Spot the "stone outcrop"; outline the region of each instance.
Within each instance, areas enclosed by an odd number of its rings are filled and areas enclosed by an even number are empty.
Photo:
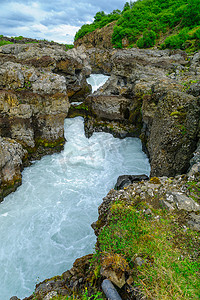
[[[97,48],[104,48],[106,49],[113,48],[112,41],[111,43],[112,38],[113,28],[115,26],[116,22],[115,20],[114,22],[110,23],[102,28],[100,30],[99,28],[94,31],[87,34],[83,37],[76,40],[74,44],[76,48],[77,47],[83,45],[87,48],[87,49],[96,47]]]
[[[149,155],[151,166],[151,176],[173,176],[186,172],[189,167],[189,162],[198,144],[200,127],[199,123],[200,119],[199,84],[200,75],[199,68],[199,53],[190,58],[183,51],[163,51],[131,49],[129,50],[120,50],[116,52],[111,52],[110,67],[111,65],[111,77],[100,89],[91,96],[87,98],[88,109],[92,117],[86,123],[86,128],[89,128],[89,136],[94,130],[103,129],[102,119],[107,131],[113,132],[116,136],[123,126],[127,128],[122,135],[140,136],[143,142],[144,149]],[[96,61],[98,61],[100,51],[96,50]],[[109,126],[113,122],[118,123],[118,126]],[[105,62],[105,70],[107,67],[107,62]]]
[[[27,67],[34,67],[44,72],[48,71],[54,73],[64,76],[66,81],[66,89],[68,97],[74,100],[82,99],[91,91],[86,81],[86,77],[91,73],[85,65],[85,59],[83,51],[78,50],[74,49],[66,51],[63,48],[63,46],[51,46],[49,45],[44,47],[43,44],[13,44],[0,47],[0,61],[5,62],[10,61],[23,64]]]
[[[97,74],[99,73],[107,75],[110,75],[112,71],[112,57],[118,50],[113,49],[111,50],[107,49],[95,48],[91,48],[86,50],[86,53],[88,61],[92,69],[92,72]]]
[[[4,138],[0,137],[0,192],[0,201],[8,194],[16,189],[16,187],[20,185],[21,183],[21,168],[23,159],[25,159],[27,154],[27,151],[23,149],[22,145],[18,143],[14,140],[9,138]]]
[[[11,44],[0,47],[0,137],[12,139],[19,146],[28,151],[28,157],[36,159],[45,154],[62,150],[64,143],[64,120],[67,116],[70,105],[70,100],[76,101],[85,97],[90,92],[91,88],[86,82],[86,78],[91,71],[86,60],[86,55],[80,50],[73,49],[68,52],[64,51],[62,46],[45,46],[38,44]],[[22,160],[18,160],[18,168],[15,161],[8,163],[14,169],[8,173],[13,173],[12,179],[2,175],[2,188],[5,191],[0,194],[7,194],[6,189],[6,179],[8,188],[12,180],[12,187],[19,184],[21,176],[19,172],[22,168]],[[1,172],[5,172],[9,168],[4,168],[6,152],[2,152],[0,163],[2,165]],[[15,160],[14,154],[8,160]]]

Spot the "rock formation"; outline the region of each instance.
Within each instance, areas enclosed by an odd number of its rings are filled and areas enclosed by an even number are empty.
[[[149,156],[151,164],[151,176],[173,176],[186,172],[189,166],[189,162],[197,146],[199,139],[200,102],[199,101],[200,92],[199,83],[199,54],[189,57],[182,51],[168,51],[129,49],[131,50],[121,50],[110,52],[110,57],[109,66],[111,76],[107,83],[95,93],[87,98],[86,102],[92,119],[90,118],[86,124],[88,135],[91,135],[93,130],[106,130],[122,137],[126,135],[138,136],[142,139],[144,148]],[[98,61],[102,55],[102,50],[88,50],[89,60],[93,62],[92,67]],[[108,60],[101,64],[101,68],[107,72]],[[105,50],[106,56],[108,56],[108,50]],[[91,60],[91,55],[96,58]]]
[[[112,42],[111,42],[113,31],[113,27],[115,26],[116,22],[115,20],[114,22],[110,23],[102,28],[101,29],[99,28],[94,31],[87,34],[83,37],[75,41],[75,47],[81,46],[84,45],[87,49],[96,47],[97,48],[102,48],[106,49],[113,48]]]
[[[200,53],[190,56],[181,51],[140,50],[136,49],[125,50],[89,49],[85,51],[83,47],[65,52],[63,48],[55,45],[44,47],[39,44],[32,45],[16,44],[0,47],[0,183],[0,199],[16,188],[21,182],[21,170],[28,158],[40,156],[62,148],[64,140],[63,131],[64,119],[67,115],[72,100],[86,99],[82,108],[85,112],[85,125],[86,133],[89,137],[94,131],[102,130],[108,131],[118,137],[136,136],[141,138],[145,150],[149,156],[151,164],[151,179],[139,182],[134,182],[123,189],[110,191],[99,208],[99,220],[92,225],[98,238],[104,227],[109,226],[112,204],[121,201],[123,207],[137,209],[141,216],[146,215],[151,215],[154,222],[158,219],[151,210],[164,208],[168,212],[173,214],[174,223],[179,223],[181,214],[185,226],[200,232],[199,215],[200,208],[199,199],[199,190],[200,100],[200,87],[199,83],[200,67]],[[71,295],[75,292],[82,293],[86,287],[92,292],[99,288],[102,280],[106,277],[123,289],[124,299],[141,299],[132,279],[133,272],[129,268],[128,263],[117,253],[108,253],[100,257],[100,261],[96,261],[94,255],[88,255],[76,260],[72,268],[59,276],[44,281],[36,286],[36,295],[42,299],[58,295]],[[91,70],[111,75],[109,80],[95,93],[86,97],[92,91],[86,82],[86,76],[90,75]],[[138,256],[131,261],[134,270],[144,262],[143,258]],[[96,245],[96,250],[103,254],[99,239]],[[142,201],[142,208],[137,204]],[[116,261],[120,264],[115,269]],[[33,299],[33,295],[26,299]],[[99,36],[98,43],[102,40]]]
[[[70,99],[76,101],[85,97],[90,91],[90,87],[86,81],[86,76],[91,72],[86,62],[85,56],[74,49],[67,52],[63,50],[63,46],[45,46],[38,44],[11,44],[0,47],[0,134],[1,138],[10,138],[6,143],[7,146],[3,149],[0,165],[1,183],[1,198],[5,194],[6,186],[11,190],[10,185],[14,187],[21,181],[20,169],[22,169],[22,159],[27,150],[30,157],[38,158],[45,154],[54,152],[62,149],[64,142],[64,119],[66,118],[70,104]]]

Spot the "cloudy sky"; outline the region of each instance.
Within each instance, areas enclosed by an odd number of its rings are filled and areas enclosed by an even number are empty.
[[[0,22],[0,34],[7,36],[21,36],[42,39],[52,40],[63,43],[72,43],[74,36],[77,31],[83,24],[93,22],[93,17],[98,11],[102,11],[109,13],[116,9],[122,9],[127,0],[53,0],[55,1],[47,0],[39,0],[35,1],[23,0],[0,0],[0,9],[1,13]]]

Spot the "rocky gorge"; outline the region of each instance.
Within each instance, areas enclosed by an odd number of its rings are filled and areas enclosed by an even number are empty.
[[[54,297],[77,294],[82,294],[86,286],[90,294],[100,289],[100,284],[104,278],[109,278],[118,288],[122,299],[142,299],[145,294],[145,284],[138,288],[135,284],[139,261],[146,265],[153,265],[152,254],[145,255],[139,251],[128,255],[114,248],[106,248],[103,238],[106,228],[110,228],[113,218],[119,218],[118,211],[139,214],[140,218],[146,218],[152,228],[164,220],[163,211],[167,211],[167,215],[178,228],[174,229],[174,234],[171,238],[172,243],[176,243],[176,234],[185,240],[189,231],[200,231],[199,218],[200,204],[199,200],[200,144],[200,52],[190,56],[180,50],[150,50],[128,49],[122,50],[79,47],[65,52],[62,46],[52,45],[44,47],[38,44],[14,44],[0,47],[0,137],[0,184],[0,192],[1,200],[21,183],[21,170],[31,160],[62,149],[64,141],[63,128],[65,116],[83,115],[85,119],[85,131],[88,138],[96,131],[107,131],[118,137],[123,138],[127,136],[140,137],[144,151],[148,154],[151,166],[151,180],[140,180],[126,185],[118,191],[112,190],[108,193],[99,209],[99,220],[92,225],[97,236],[96,252],[101,254],[96,261],[94,254],[76,260],[72,269],[55,278],[37,284],[35,292],[37,299],[49,299]],[[91,72],[108,74],[110,78],[97,92],[91,94],[91,88],[85,80]],[[199,235],[193,239],[193,251],[187,247],[183,251],[178,243],[179,254],[185,257],[189,255],[194,259],[199,259],[198,245]],[[112,232],[115,241],[118,235],[123,240],[124,232],[117,233],[116,227]],[[139,233],[141,240],[150,241],[149,233]],[[70,102],[84,100],[84,104],[70,106]],[[35,299],[33,295],[26,299]],[[107,243],[114,242],[108,239]],[[142,296],[140,290],[144,291]]]
[[[61,150],[64,142],[64,119],[66,118],[70,104],[70,99],[83,99],[90,91],[90,87],[87,83],[85,77],[88,72],[87,66],[84,62],[86,56],[75,57],[64,51],[63,46],[53,46],[43,47],[43,45],[33,44],[16,44],[2,46],[0,50],[1,61],[0,78],[0,103],[1,108],[0,112],[1,160],[1,180],[0,197],[1,199],[11,191],[15,189],[17,185],[21,183],[21,175],[20,171],[28,162],[32,158],[38,158],[45,154]]]

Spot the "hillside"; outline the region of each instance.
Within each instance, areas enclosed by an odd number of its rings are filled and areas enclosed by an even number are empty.
[[[111,40],[113,48],[122,48],[126,47],[130,48],[134,47],[143,48],[148,48],[156,46],[160,49],[165,49],[165,48],[186,50],[189,52],[197,51],[200,47],[200,0],[181,0],[177,1],[167,0],[139,0],[135,2],[126,3],[122,11],[118,10],[115,10],[108,15],[103,12],[98,12],[94,17],[94,23],[83,25],[79,31],[75,34],[75,44],[84,43],[87,35],[94,31],[99,33],[99,29],[103,28],[114,21],[116,23],[113,29]]]

